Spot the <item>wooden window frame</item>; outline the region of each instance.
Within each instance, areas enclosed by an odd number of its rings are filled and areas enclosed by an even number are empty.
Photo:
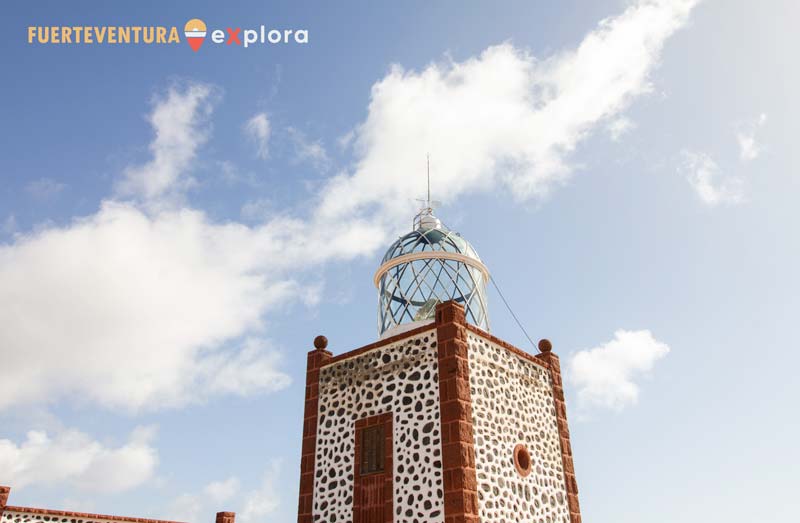
[[[384,502],[384,522],[392,522],[394,517],[393,466],[393,414],[390,412],[360,419],[355,422],[354,475],[354,489],[358,489],[360,478],[374,477],[383,474]],[[361,461],[363,429],[382,425],[384,438],[383,471],[361,473]],[[354,517],[353,523],[360,523],[361,497],[354,491],[353,511]]]

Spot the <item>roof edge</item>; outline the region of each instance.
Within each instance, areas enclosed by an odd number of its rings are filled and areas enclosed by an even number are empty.
[[[543,367],[549,370],[549,365],[546,361],[542,359],[541,354],[533,355],[497,337],[470,323],[466,323],[466,328],[473,333],[486,339],[504,348],[510,352],[520,357]]]
[[[334,356],[330,359],[322,364],[319,368],[324,368],[336,363],[362,354],[381,347],[424,332],[435,330],[435,321],[431,320],[431,322],[421,326],[375,342]]]

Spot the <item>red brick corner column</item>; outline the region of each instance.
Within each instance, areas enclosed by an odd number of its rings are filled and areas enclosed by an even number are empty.
[[[332,353],[326,350],[328,340],[323,336],[318,336],[314,341],[315,349],[309,352],[307,358],[306,389],[305,398],[302,449],[298,511],[298,523],[312,523],[312,509],[316,444],[320,367],[332,358]]]
[[[571,523],[581,523],[580,509],[578,499],[578,489],[575,475],[569,429],[567,421],[566,408],[559,358],[556,354],[552,353],[552,345],[549,340],[544,339],[539,341],[538,347],[541,353],[535,356],[548,365],[551,377],[557,420],[557,424],[560,438],[566,490]]]
[[[440,399],[445,523],[479,523],[477,486],[468,359],[467,331],[464,308],[451,300],[437,306],[435,315],[436,319]]]
[[[216,515],[216,523],[235,523],[235,512],[218,512]]]
[[[0,486],[0,515],[1,517],[6,507],[10,492],[10,487],[6,486]]]

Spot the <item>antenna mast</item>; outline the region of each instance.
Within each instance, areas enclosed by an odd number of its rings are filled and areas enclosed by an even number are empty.
[[[441,225],[438,219],[433,216],[433,208],[440,203],[432,200],[431,199],[430,168],[430,155],[428,152],[426,156],[427,164],[427,194],[425,199],[418,199],[423,205],[416,217],[414,219],[414,228],[417,229],[422,222],[423,217],[430,216],[437,223],[436,227],[440,227]]]
[[[430,188],[430,155],[431,154],[427,153],[427,203],[429,208],[431,207]]]

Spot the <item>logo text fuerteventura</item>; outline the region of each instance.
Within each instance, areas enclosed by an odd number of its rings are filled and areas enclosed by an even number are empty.
[[[174,26],[28,26],[28,44],[44,44],[67,45],[73,44],[128,45],[152,44],[159,45],[181,44],[183,38],[196,53],[207,39],[213,44],[220,45],[248,47],[263,44],[308,44],[310,32],[306,29],[285,29],[269,28],[265,25],[255,28],[226,27],[209,30],[201,19],[193,19],[187,22],[182,33]]]

